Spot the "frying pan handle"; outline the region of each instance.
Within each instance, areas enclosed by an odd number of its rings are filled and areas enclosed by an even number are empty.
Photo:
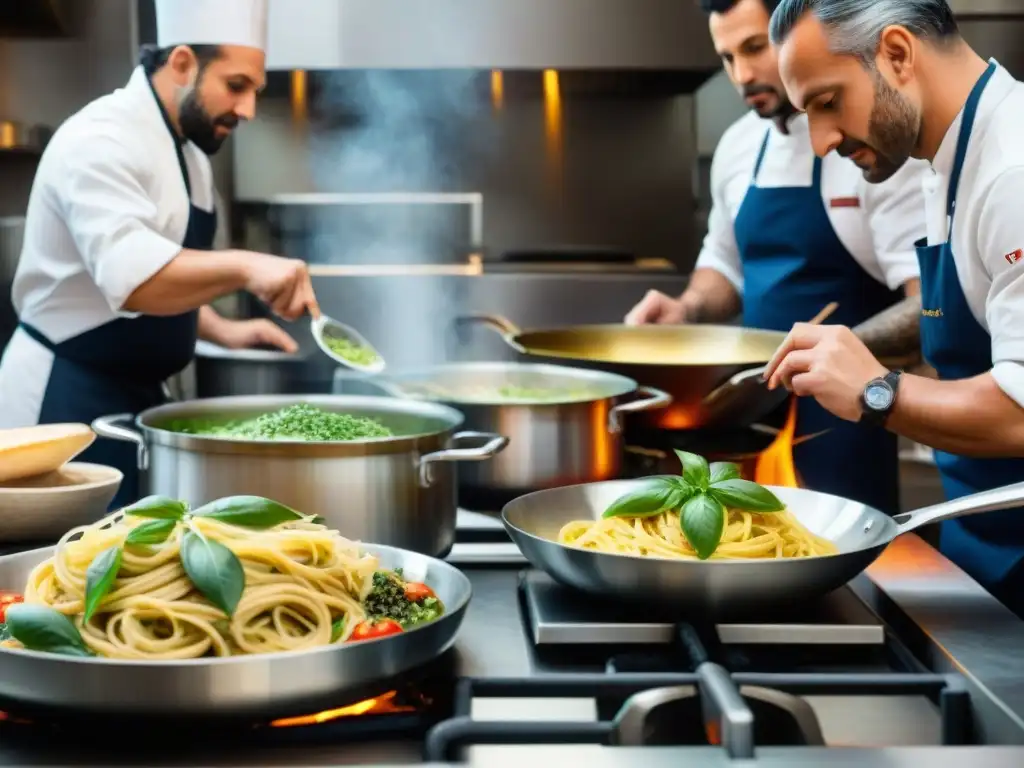
[[[490,314],[470,314],[456,317],[454,323],[457,331],[461,327],[473,325],[484,325],[490,327],[498,332],[503,336],[506,343],[521,353],[527,352],[515,339],[523,332],[516,324],[503,316]]]
[[[128,413],[99,417],[92,422],[91,427],[99,437],[134,443],[137,449],[137,461],[138,469],[144,471],[148,469],[148,451],[143,435],[138,431],[122,425],[122,422],[130,422],[134,418],[133,414]]]
[[[510,438],[492,433],[465,431],[454,434],[451,438],[451,443],[456,443],[466,440],[487,440],[484,445],[473,448],[448,448],[427,454],[420,458],[419,463],[420,482],[423,488],[430,487],[433,483],[433,475],[432,468],[434,463],[444,461],[481,461],[491,459],[506,448]]]
[[[653,410],[666,407],[673,402],[673,397],[665,392],[651,387],[641,386],[634,391],[642,398],[613,406],[610,410],[608,420],[608,431],[612,434],[618,434],[622,428],[622,414]]]
[[[898,526],[898,534],[912,531],[924,525],[985,512],[1024,506],[1024,482],[1014,484],[980,492],[920,509],[912,512],[898,514],[893,517]]]

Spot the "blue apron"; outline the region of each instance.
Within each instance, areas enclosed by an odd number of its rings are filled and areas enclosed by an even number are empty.
[[[150,316],[117,319],[59,343],[54,343],[30,324],[22,322],[20,326],[27,334],[52,352],[54,357],[39,416],[39,423],[81,422],[89,424],[97,417],[126,412],[137,413],[166,401],[162,383],[185,368],[193,358],[198,330],[198,310],[166,317]],[[140,494],[136,447],[132,444],[99,438],[77,459],[115,467],[124,473],[124,479],[110,507],[117,508],[137,500]],[[211,250],[216,229],[216,211],[208,212],[190,204],[189,218],[182,248]],[[181,141],[154,90],[165,123],[173,138],[186,192],[191,201],[191,187]]]
[[[959,181],[981,97],[997,66],[993,61],[974,87],[965,106],[947,196],[947,240],[943,245],[927,246],[927,240],[919,241],[917,251],[921,271],[923,315],[921,322],[922,349],[925,358],[943,380],[956,380],[980,375],[993,369],[991,337],[976,320],[970,309],[960,284],[950,243]],[[1019,567],[1024,559],[1024,518],[1017,509],[982,514],[945,522],[941,526],[940,548],[944,554],[1019,614],[1024,615],[1024,569]],[[1024,459],[994,459],[963,457],[935,450],[935,461],[940,471],[945,493],[951,499],[1021,481],[1024,477]]]
[[[902,299],[902,295],[887,288],[865,273],[835,234],[820,192],[822,159],[815,157],[811,187],[760,188],[756,183],[769,142],[770,128],[761,146],[751,182],[735,222],[735,235],[742,261],[744,278],[743,326],[788,332],[796,322],[807,322],[831,301],[840,304],[828,321],[853,327]],[[798,398],[797,437],[828,431],[793,448],[796,469],[805,487],[860,501],[892,515],[899,512],[897,437],[880,428],[846,421],[832,415],[811,398]]]

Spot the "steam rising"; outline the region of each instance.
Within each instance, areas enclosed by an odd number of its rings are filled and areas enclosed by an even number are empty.
[[[317,123],[311,139],[314,185],[318,191],[332,193],[376,193],[473,192],[462,184],[460,166],[481,161],[488,146],[488,106],[474,86],[481,74],[468,71],[400,71],[376,70],[325,72],[316,105]],[[311,261],[334,264],[427,265],[463,261],[469,245],[469,211],[466,206],[414,204],[366,204],[323,208],[309,225],[313,231]],[[355,278],[340,294],[350,298],[358,284],[357,307],[324,307],[349,322],[364,324],[361,330],[377,345],[392,369],[443,362],[451,319],[459,310],[453,288],[456,278],[394,277]]]

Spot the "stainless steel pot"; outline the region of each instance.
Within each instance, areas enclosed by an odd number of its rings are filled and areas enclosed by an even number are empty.
[[[623,453],[621,430],[624,415],[666,407],[672,402],[671,396],[657,389],[638,386],[634,380],[611,373],[557,365],[493,362],[444,365],[368,380],[396,397],[426,399],[442,402],[464,413],[469,428],[509,436],[509,448],[490,462],[463,466],[458,469],[460,494],[475,495],[482,491],[498,491],[517,494],[545,488],[619,478]],[[564,391],[570,394],[563,402],[545,402],[500,397],[499,390],[508,386]]]
[[[320,354],[312,355],[303,352],[289,353],[277,350],[246,349],[238,350],[228,349],[200,340],[196,346],[194,365],[195,377],[195,397],[208,398],[247,395],[280,395],[316,392],[325,393],[329,391],[332,366]]]
[[[453,461],[486,461],[502,451],[509,442],[503,435],[455,431],[464,421],[462,413],[444,405],[391,398],[348,396],[254,396],[215,398],[162,405],[134,416],[135,429],[124,424],[133,420],[131,413],[99,418],[91,425],[100,437],[136,443],[143,487],[148,493],[165,495],[197,505],[230,495],[250,494],[271,498],[303,512],[317,514],[348,538],[399,547],[437,557],[447,555],[454,542],[456,515],[456,482]],[[307,403],[326,410],[373,418],[390,427],[397,437],[340,442],[261,441],[184,434],[168,428],[174,420],[199,418],[240,419],[268,413],[296,403]],[[468,442],[475,447],[453,447]]]

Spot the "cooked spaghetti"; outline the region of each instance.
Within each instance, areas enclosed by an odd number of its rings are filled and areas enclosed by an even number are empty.
[[[637,556],[688,559],[698,559],[696,552],[681,531],[679,511],[668,511],[649,517],[613,517],[597,520],[577,520],[566,523],[559,531],[558,542],[564,545],[610,553]],[[835,554],[838,550],[832,542],[812,533],[786,510],[765,514],[729,509],[721,540],[709,559],[746,559],[793,558]]]
[[[169,660],[303,650],[351,639],[370,639],[358,636],[359,628],[370,625],[365,602],[381,576],[376,556],[362,552],[357,544],[306,516],[261,529],[234,525],[208,517],[191,517],[177,522],[165,541],[140,546],[125,542],[130,531],[152,520],[118,512],[92,525],[73,529],[61,538],[52,557],[39,564],[30,574],[25,592],[25,605],[42,604],[68,617],[80,633],[86,649],[98,656],[120,659]],[[199,592],[182,562],[182,542],[188,534],[221,544],[234,554],[245,573],[241,597],[230,614]],[[88,569],[98,556],[113,547],[120,547],[121,559],[110,586],[90,617],[85,621]]]

